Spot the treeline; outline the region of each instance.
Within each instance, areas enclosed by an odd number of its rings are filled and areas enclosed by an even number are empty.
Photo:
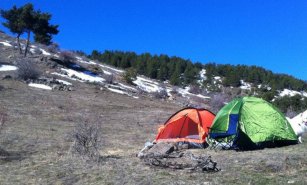
[[[110,51],[100,52],[94,49],[89,57],[95,60],[117,67],[125,69],[128,68],[132,68],[136,70],[138,74],[144,75],[151,78],[161,80],[169,80],[172,85],[182,85],[195,84],[199,78],[199,71],[205,67],[207,79],[204,83],[212,83],[212,78],[215,76],[219,76],[223,77],[223,85],[226,86],[240,87],[240,80],[252,83],[256,85],[261,84],[271,87],[273,91],[276,90],[280,90],[285,88],[299,91],[307,89],[307,83],[301,80],[299,80],[291,76],[283,74],[275,74],[271,71],[260,67],[254,66],[222,64],[209,63],[204,65],[198,62],[193,64],[190,60],[186,60],[179,57],[170,57],[166,55],[152,55],[148,53],[141,54],[139,55],[134,52]]]
[[[244,80],[245,82],[249,82],[255,84],[255,85],[259,84],[266,85],[272,88],[272,90],[278,90],[286,88],[288,89],[300,91],[307,89],[307,83],[302,80],[299,80],[291,76],[283,74],[274,74],[272,71],[264,69],[265,68],[255,66],[237,65],[236,66],[227,64],[226,65],[220,64],[210,63],[204,65],[206,69],[206,74],[208,78],[207,81],[211,81],[213,76],[221,76],[226,78],[223,81],[223,85],[227,86],[240,87],[240,80]]]
[[[198,63],[193,64],[190,60],[186,60],[178,57],[170,57],[166,55],[153,55],[146,53],[138,55],[134,52],[110,51],[106,51],[102,53],[94,49],[89,57],[92,59],[117,67],[123,68],[124,69],[131,68],[135,69],[138,74],[144,75],[153,79],[157,79],[162,81],[169,80],[172,85],[184,85],[196,83],[196,80],[198,79],[199,71],[203,68],[202,64]]]

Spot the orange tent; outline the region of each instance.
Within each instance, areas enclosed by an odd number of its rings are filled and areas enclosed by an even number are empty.
[[[164,125],[160,127],[158,133],[156,137],[155,142],[185,142],[193,144],[205,144],[209,129],[216,115],[205,109],[188,108],[184,108],[173,115],[166,121]]]

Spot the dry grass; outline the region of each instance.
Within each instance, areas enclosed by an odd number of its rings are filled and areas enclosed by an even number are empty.
[[[280,148],[267,149],[256,151],[241,152],[229,151],[195,150],[191,152],[209,155],[217,162],[222,171],[213,174],[191,173],[166,169],[152,168],[144,165],[135,155],[142,148],[144,143],[154,138],[158,124],[163,122],[180,107],[168,103],[142,98],[137,100],[127,96],[104,91],[100,91],[86,84],[77,84],[74,92],[48,91],[31,88],[21,82],[10,80],[1,80],[1,85],[5,88],[1,91],[0,102],[1,106],[5,107],[9,118],[0,136],[0,146],[8,152],[10,157],[0,160],[0,171],[5,172],[0,174],[0,184],[286,184],[291,181],[297,184],[306,184],[307,162],[306,153],[307,143]],[[103,146],[99,151],[101,158],[100,163],[91,163],[71,154],[71,147],[74,141],[70,136],[78,122],[85,119],[102,121],[99,139],[103,141]]]

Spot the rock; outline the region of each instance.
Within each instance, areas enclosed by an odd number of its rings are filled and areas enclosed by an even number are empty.
[[[10,75],[4,75],[2,78],[2,80],[12,79],[12,76]]]

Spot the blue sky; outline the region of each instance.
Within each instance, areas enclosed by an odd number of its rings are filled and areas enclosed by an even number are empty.
[[[73,1],[63,0],[34,0],[30,1],[18,0],[1,0],[0,8],[7,9],[15,4],[19,6],[29,2],[33,3],[36,9],[49,12],[53,15],[52,22],[60,25],[60,32],[53,40],[59,44],[62,49],[82,50],[88,53],[95,49],[102,51],[107,50],[115,50],[134,51],[138,53],[149,52],[153,54],[166,54],[204,63],[208,62],[255,65],[269,69],[276,73],[286,73],[307,81],[307,0],[235,0],[231,1],[227,0],[139,0],[106,1],[102,0]],[[0,29],[5,30],[1,25]]]

